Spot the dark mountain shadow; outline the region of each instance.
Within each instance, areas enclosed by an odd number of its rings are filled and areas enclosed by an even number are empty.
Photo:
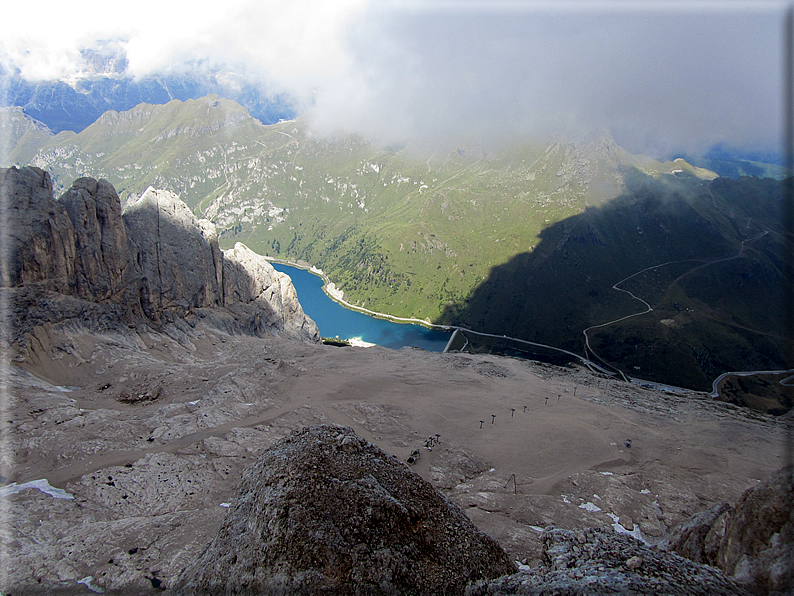
[[[476,330],[551,345],[607,363],[632,376],[701,390],[710,389],[712,380],[724,371],[783,368],[792,364],[786,361],[787,341],[784,336],[784,242],[782,181],[754,178],[722,179],[706,182],[684,174],[651,178],[634,169],[626,173],[626,191],[611,201],[544,229],[536,248],[492,269],[489,277],[462,302],[446,308],[438,323],[458,325]],[[587,332],[591,350],[587,350],[584,330],[598,325]]]

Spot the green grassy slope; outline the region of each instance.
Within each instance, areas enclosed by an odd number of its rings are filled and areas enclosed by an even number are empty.
[[[301,119],[263,127],[235,102],[212,97],[158,106],[141,105],[127,112],[109,112],[79,134],[52,135],[17,122],[17,156],[30,155],[29,163],[51,171],[58,195],[80,175],[107,178],[124,198],[142,193],[148,185],[176,192],[197,214],[216,223],[224,249],[241,240],[259,253],[307,262],[322,268],[352,302],[383,312],[515,336],[585,353],[584,329],[601,324],[587,333],[594,354],[630,374],[704,389],[719,371],[784,366],[786,343],[781,336],[783,220],[779,181],[753,178],[721,179],[680,159],[664,163],[626,153],[606,134],[575,142],[560,138],[541,143],[515,144],[488,151],[468,143],[429,155],[410,148],[379,148],[354,135],[315,139]],[[629,291],[652,306],[652,312],[615,322],[619,318],[646,309]]]
[[[60,193],[78,176],[104,177],[114,184],[123,198],[141,193],[148,185],[178,193],[198,215],[212,220],[218,226],[222,248],[241,241],[260,253],[308,262],[323,269],[353,302],[396,315],[435,319],[442,315],[444,307],[460,303],[496,266],[538,245],[541,230],[617,195],[623,187],[622,166],[631,165],[653,175],[681,168],[681,163],[663,163],[627,154],[606,135],[575,143],[561,139],[542,144],[512,145],[496,153],[466,146],[428,157],[405,149],[378,148],[353,135],[328,139],[312,138],[302,120],[262,126],[233,101],[212,97],[157,106],[143,104],[125,113],[109,112],[79,134],[47,142],[30,162],[51,172]]]
[[[0,107],[0,152],[4,155],[6,162],[5,166],[18,164],[25,165],[33,158],[40,147],[51,140],[54,135],[45,125],[25,115],[20,107]]]
[[[682,174],[656,179],[637,173],[627,177],[627,192],[609,203],[554,224],[542,232],[542,242],[531,252],[521,253],[497,268],[466,300],[449,307],[440,319],[561,347],[580,354],[590,353],[630,375],[700,389],[709,389],[712,379],[725,371],[788,368],[791,343],[784,336],[784,261],[786,231],[782,224],[782,183],[775,180],[746,178],[735,181],[720,179],[707,183]],[[588,332],[591,351],[586,351],[584,329],[601,324]]]

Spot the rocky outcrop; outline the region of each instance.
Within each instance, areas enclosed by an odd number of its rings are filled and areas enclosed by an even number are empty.
[[[73,226],[63,205],[53,200],[51,180],[49,174],[37,168],[23,168],[19,170],[14,168],[0,171],[2,201],[7,207],[7,222],[3,222],[8,238],[8,252],[1,261],[7,265],[7,285],[16,287],[37,282],[50,290],[58,292],[69,292],[69,282],[74,276],[76,250]]]
[[[257,334],[279,332],[294,338],[316,341],[320,338],[315,324],[304,314],[288,276],[274,270],[268,262],[240,244],[225,257],[220,248],[213,223],[197,219],[175,194],[149,188],[139,199],[128,202],[123,216],[117,192],[108,181],[81,177],[58,201],[53,198],[50,175],[36,167],[0,170],[0,191],[7,206],[8,253],[2,261],[8,264],[3,287],[13,289],[12,311],[15,315],[11,340],[18,341],[37,324],[62,321],[84,311],[99,312],[106,320],[133,324],[137,321],[160,327],[194,314],[221,322],[227,330]]]
[[[726,522],[730,517],[731,506],[727,503],[719,503],[707,510],[693,515],[685,522],[674,529],[668,539],[668,549],[678,554],[698,563],[714,565],[717,561],[719,548],[725,533]]]
[[[789,466],[771,475],[768,480],[746,491],[733,508],[726,504],[718,505],[707,511],[695,515],[673,532],[668,542],[668,549],[694,560],[718,567],[734,577],[736,581],[752,592],[761,594],[794,592],[794,484],[792,480],[793,467]]]
[[[97,181],[90,178],[82,178],[75,181],[73,185],[57,202],[64,207],[72,224],[75,243],[74,274],[69,282],[79,297],[97,301],[119,298],[123,299],[124,286],[132,281],[131,256],[127,231],[122,220],[119,197],[111,184],[104,180]]]
[[[269,305],[273,308],[261,311],[259,325],[271,326],[289,331],[293,334],[300,335],[306,332],[306,324],[301,316],[302,312],[294,287],[287,275],[276,272],[267,260],[241,243],[236,243],[233,249],[223,252],[223,285],[224,303],[229,309],[234,309],[236,305],[245,305],[252,302]]]
[[[519,573],[489,582],[482,582],[467,589],[466,596],[576,596],[651,595],[664,594],[668,596],[713,595],[749,595],[744,589],[738,586],[722,572],[709,566],[697,564],[682,557],[645,546],[631,536],[614,532],[610,529],[592,529],[576,531],[550,528],[542,534],[544,565],[538,568],[524,569]]]
[[[197,219],[186,205],[174,193],[148,188],[139,199],[126,202],[123,220],[130,234],[133,252],[141,275],[142,306],[149,317],[154,318],[157,312],[169,307],[192,308],[223,306],[222,283],[222,257],[214,227],[209,221]]]
[[[479,531],[461,510],[400,461],[355,435],[351,428],[319,425],[301,429],[276,444],[246,471],[238,493],[221,528],[196,562],[181,575],[174,592],[181,594],[462,594],[468,583],[515,572],[515,566],[494,539]]]

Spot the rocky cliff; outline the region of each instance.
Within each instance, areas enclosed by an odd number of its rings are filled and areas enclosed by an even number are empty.
[[[669,549],[697,562],[720,568],[749,590],[758,594],[777,593],[794,594],[794,484],[792,478],[794,467],[789,466],[772,474],[769,479],[746,491],[733,507],[726,503],[717,504],[708,510],[695,515],[675,530],[669,540]]]
[[[24,335],[39,324],[77,318],[90,327],[109,326],[122,322],[132,326],[143,324],[160,328],[172,322],[188,323],[196,317],[207,318],[233,331],[255,334],[280,333],[293,338],[315,341],[320,338],[315,324],[304,314],[288,276],[275,271],[269,263],[240,244],[226,255],[218,248],[217,235],[211,222],[196,219],[185,204],[173,193],[148,189],[140,198],[127,202],[123,216],[119,197],[108,181],[81,178],[56,201],[53,197],[50,175],[38,168],[0,169],[0,183],[7,212],[8,241],[4,287],[13,289],[12,341],[24,343]]]
[[[548,527],[541,536],[543,544],[543,565],[533,569],[522,569],[519,573],[471,586],[465,596],[653,596],[660,594],[667,596],[750,596],[747,592],[719,570],[709,566],[695,563],[675,554],[648,547],[630,536],[615,532],[608,528],[589,529],[576,531]]]

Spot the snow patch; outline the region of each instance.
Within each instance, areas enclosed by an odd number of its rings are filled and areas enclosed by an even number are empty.
[[[606,513],[613,521],[612,526],[616,532],[626,534],[631,536],[649,546],[649,543],[642,535],[641,529],[635,524],[633,524],[633,529],[629,530],[619,523],[619,516],[613,513]]]
[[[105,589],[97,585],[93,584],[93,576],[88,576],[76,581],[79,584],[83,584],[90,590],[96,593],[104,593]]]
[[[74,499],[73,495],[59,488],[52,487],[46,479],[40,479],[27,482],[20,485],[13,483],[6,486],[0,487],[0,498],[16,493],[24,489],[31,488],[37,489],[44,493],[49,495],[54,498],[71,500]]]
[[[603,510],[591,502],[586,502],[588,503],[582,503],[577,507],[593,512],[599,512]]]

